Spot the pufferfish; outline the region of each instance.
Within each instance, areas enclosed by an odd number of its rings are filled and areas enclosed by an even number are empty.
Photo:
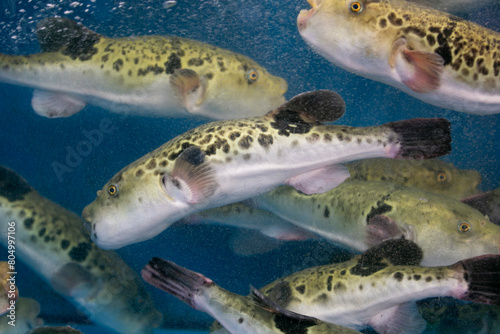
[[[80,111],[89,103],[114,112],[171,117],[186,117],[194,115],[215,119],[224,119],[261,115],[283,103],[287,85],[284,79],[272,75],[264,68],[248,57],[198,41],[172,36],[146,36],[107,38],[74,21],[64,18],[47,18],[38,23],[36,33],[42,52],[25,56],[0,54],[0,81],[35,88],[31,104],[36,113],[48,117],[68,117]]]
[[[439,107],[480,115],[500,113],[500,34],[476,24],[437,10],[420,6],[414,3],[400,0],[307,0],[313,9],[301,11],[297,19],[298,29],[303,39],[320,54],[335,65],[354,73],[395,87],[416,98]]]

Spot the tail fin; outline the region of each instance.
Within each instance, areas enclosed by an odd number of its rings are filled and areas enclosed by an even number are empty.
[[[4,197],[11,202],[23,199],[25,195],[33,190],[29,184],[20,176],[15,172],[3,166],[0,166],[0,197]]]
[[[214,284],[213,281],[200,274],[187,269],[172,262],[155,257],[141,270],[141,275],[144,280],[157,288],[173,295],[192,307],[192,308],[197,309],[194,299],[195,295],[200,293],[203,288],[208,287]]]
[[[93,46],[100,40],[101,36],[88,28],[72,20],[65,18],[55,18],[53,17],[44,19],[37,24],[36,34],[43,52],[60,52],[73,58],[73,59],[80,58],[80,60],[88,60],[97,50]]]
[[[464,271],[464,278],[468,284],[468,290],[462,295],[456,297],[466,301],[480,302],[479,303],[500,305],[500,255],[483,255],[458,262],[452,267],[462,267]]]
[[[385,124],[389,127],[398,135],[397,139],[401,146],[399,150],[394,157],[399,158],[427,159],[442,156],[451,152],[451,125],[448,120],[441,118],[418,118],[414,119],[399,121]]]

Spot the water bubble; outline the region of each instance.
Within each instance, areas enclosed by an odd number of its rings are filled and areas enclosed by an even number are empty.
[[[175,0],[168,0],[163,3],[163,7],[164,9],[168,9],[176,5],[177,3],[177,1]]]

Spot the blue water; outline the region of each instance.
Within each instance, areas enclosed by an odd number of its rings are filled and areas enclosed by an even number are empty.
[[[340,124],[366,126],[415,117],[445,117],[452,122],[453,152],[443,159],[461,168],[478,170],[483,175],[482,190],[499,188],[500,138],[500,115],[478,116],[446,110],[428,105],[388,86],[356,76],[333,66],[306,46],[298,34],[295,22],[299,10],[308,7],[306,1],[236,0],[179,1],[177,5],[167,10],[162,8],[163,1],[120,2],[116,1],[88,1],[74,8],[71,1],[3,1],[0,6],[0,53],[27,54],[37,52],[38,46],[33,30],[40,19],[48,16],[61,15],[78,20],[103,35],[114,36],[169,34],[196,39],[238,52],[254,59],[274,74],[286,78],[289,87],[287,98],[308,90],[327,89],[337,91],[346,101],[347,111]],[[123,167],[174,137],[206,121],[202,120],[123,116],[89,105],[81,112],[67,119],[46,119],[35,114],[30,105],[32,90],[0,83],[0,164],[10,167],[21,175],[44,196],[77,213],[93,200],[98,189]],[[137,272],[154,256],[163,257],[203,274],[234,293],[247,294],[251,285],[258,287],[298,270],[330,261],[332,255],[338,255],[338,259],[346,258],[347,253],[321,241],[289,242],[268,253],[244,257],[234,254],[229,245],[236,231],[228,227],[197,225],[174,225],[156,238],[118,250],[123,259]],[[50,323],[85,324],[85,318],[70,304],[56,294],[27,267],[20,263],[18,285],[23,296],[36,299],[41,305],[41,317]],[[159,308],[166,316],[166,327],[206,331],[212,320],[209,316],[193,310],[175,298],[147,286]],[[102,143],[59,181],[52,167],[52,162],[64,162],[68,147],[74,147],[85,138],[82,131],[96,129],[103,119],[108,119],[116,131],[104,137]],[[500,3],[492,2],[491,6],[460,15],[495,30],[500,30]],[[100,329],[95,333],[106,333]]]

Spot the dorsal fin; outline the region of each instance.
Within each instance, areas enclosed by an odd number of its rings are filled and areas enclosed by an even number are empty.
[[[0,166],[0,196],[8,199],[6,200],[13,201],[22,200],[26,194],[33,190],[29,184],[20,176],[15,172],[5,167]]]
[[[341,96],[335,92],[326,90],[315,91],[307,92],[297,95],[290,100],[286,102],[278,108],[268,113],[268,116],[272,117],[277,121],[286,121],[290,123],[302,123],[317,124],[325,122],[332,122],[341,118],[345,112],[345,103]]]
[[[45,18],[37,24],[36,33],[42,52],[61,52],[66,55],[76,58],[91,54],[90,49],[100,40],[101,36],[83,25],[67,18],[58,18],[53,17],[49,18]]]
[[[389,239],[369,249],[363,253],[360,259],[360,263],[362,262],[364,267],[377,264],[383,259],[387,259],[392,265],[419,265],[423,257],[423,253],[420,247],[412,241],[400,238],[401,239]]]
[[[299,321],[304,324],[309,321],[311,326],[320,323],[318,319],[304,315],[293,312],[282,307],[268,297],[264,295],[258,290],[252,286],[250,286],[251,292],[251,297],[254,302],[260,307],[272,313],[279,314]]]

